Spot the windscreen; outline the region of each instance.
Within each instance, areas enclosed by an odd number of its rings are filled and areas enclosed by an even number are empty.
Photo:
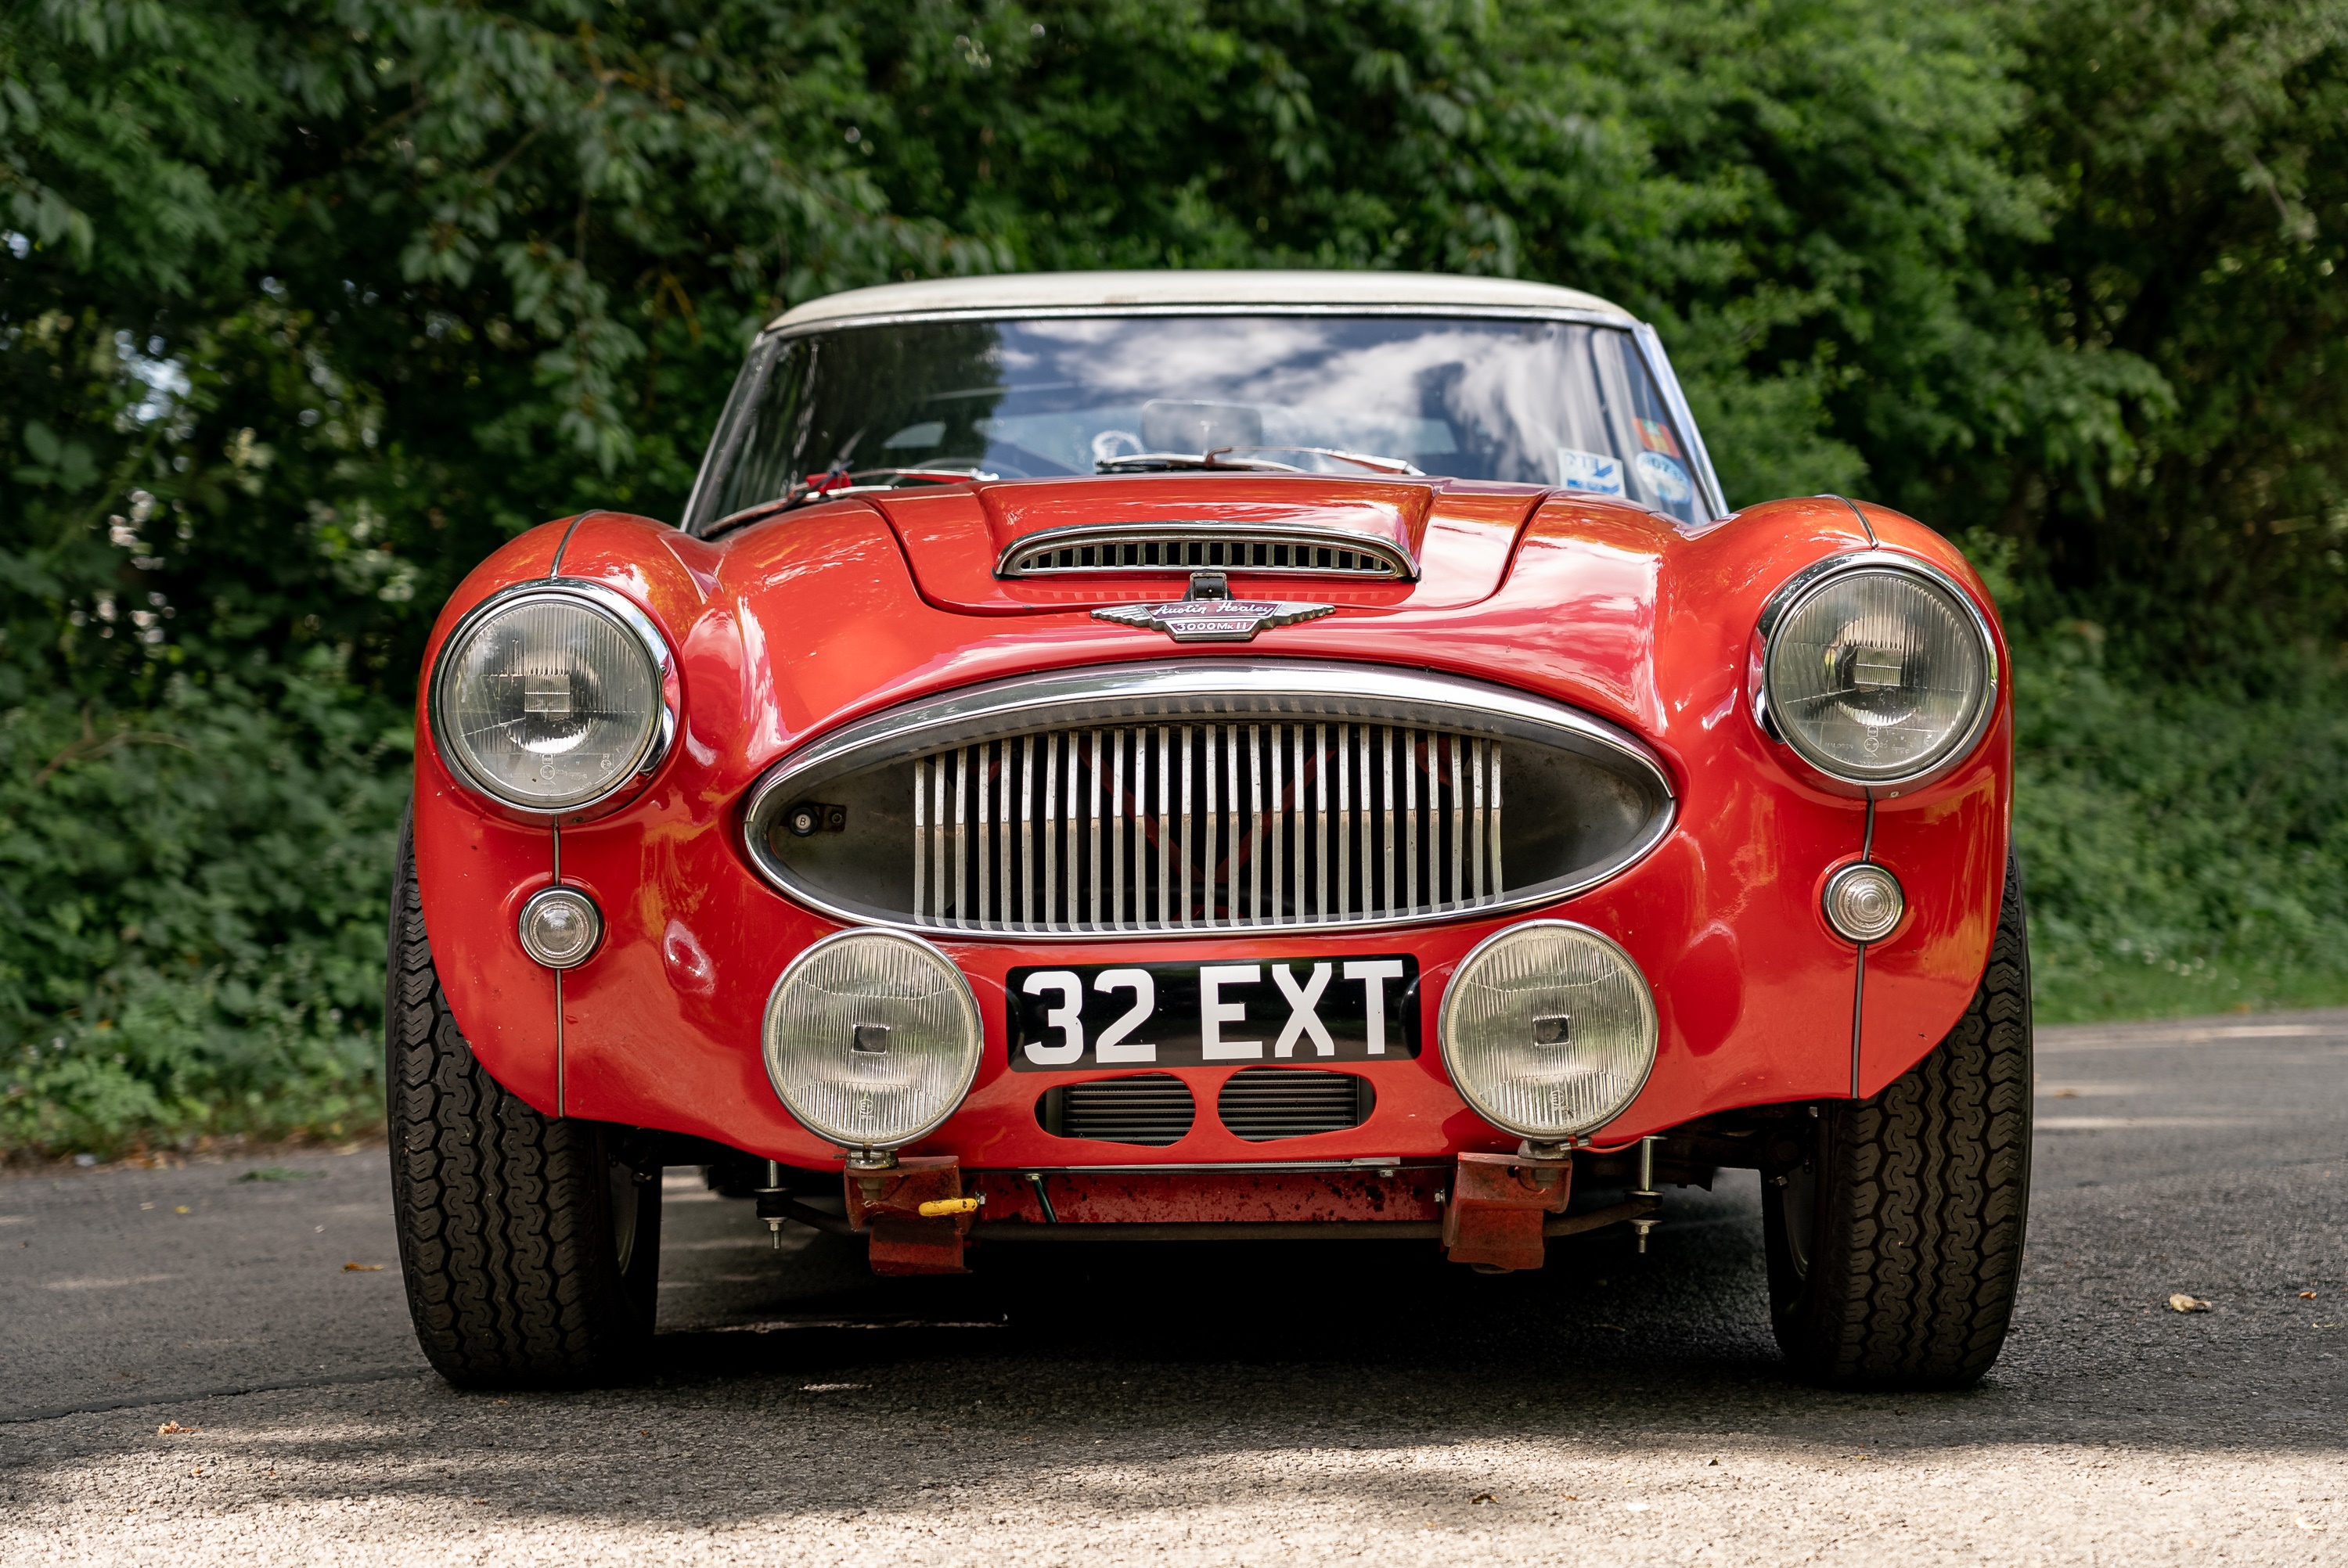
[[[764,339],[754,351],[721,422],[688,527],[705,533],[753,508],[851,487],[1200,467],[1348,474],[1409,473],[1531,484],[1628,497],[1689,522],[1705,516],[1685,435],[1672,418],[1629,331],[1568,322],[1435,317],[1264,313],[1065,317],[888,323]]]

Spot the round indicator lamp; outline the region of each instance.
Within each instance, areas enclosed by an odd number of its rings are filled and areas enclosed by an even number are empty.
[[[519,919],[519,938],[527,954],[542,966],[559,970],[575,967],[591,956],[600,940],[602,927],[600,913],[592,900],[580,889],[558,886],[540,890],[525,903]]]
[[[1830,926],[1844,938],[1859,945],[1878,941],[1890,935],[1904,915],[1904,894],[1897,878],[1885,867],[1862,861],[1841,868],[1828,881],[1823,894],[1824,912]]]

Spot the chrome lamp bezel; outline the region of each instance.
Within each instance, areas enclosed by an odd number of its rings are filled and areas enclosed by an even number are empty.
[[[516,918],[517,940],[528,956],[545,968],[560,971],[574,968],[586,962],[599,950],[605,933],[605,924],[597,902],[581,887],[557,883],[540,889],[525,901]],[[533,916],[547,904],[557,901],[575,902],[585,908],[591,930],[590,941],[574,956],[565,958],[550,953],[532,937],[531,923]]]
[[[1453,967],[1438,1011],[1437,1030],[1437,1049],[1447,1080],[1470,1110],[1492,1125],[1537,1145],[1573,1145],[1620,1119],[1636,1102],[1652,1078],[1661,1050],[1662,1010],[1653,985],[1632,955],[1615,938],[1582,922],[1552,918],[1521,921],[1507,926],[1482,939]],[[1498,1116],[1462,1082],[1453,1060],[1452,1027],[1458,977],[1467,974],[1488,949],[1522,933],[1547,928],[1567,929],[1593,939],[1614,953],[1637,982],[1647,1001],[1647,1018],[1651,1030],[1645,1067],[1634,1086],[1606,1114],[1568,1130],[1538,1129]]]
[[[961,1110],[967,1100],[986,1050],[985,1020],[968,979],[958,963],[935,944],[908,931],[887,927],[863,926],[831,933],[802,948],[779,973],[760,1016],[759,1056],[771,1089],[787,1112],[803,1127],[850,1155],[875,1154],[901,1149],[935,1132]],[[890,1139],[869,1142],[843,1137],[810,1119],[787,1092],[777,1069],[773,1042],[776,1012],[788,983],[817,954],[843,942],[871,940],[898,942],[920,949],[942,965],[954,980],[974,1035],[974,1047],[967,1052],[960,1081],[940,1112],[912,1130]]]
[[[563,579],[545,579],[512,585],[484,599],[459,620],[438,651],[427,687],[427,716],[436,749],[451,772],[468,788],[514,810],[542,817],[557,817],[593,807],[610,799],[657,768],[670,749],[677,726],[675,706],[669,692],[675,661],[666,641],[648,614],[626,597],[601,584]],[[444,718],[458,653],[489,621],[510,609],[540,600],[562,600],[583,606],[615,621],[639,645],[651,664],[660,705],[634,757],[609,783],[592,792],[553,802],[517,799],[476,770],[445,728]]]
[[[1753,719],[1769,738],[1791,751],[1810,769],[1843,785],[1864,789],[1906,790],[1944,775],[1971,755],[1987,732],[1997,710],[2001,675],[1997,641],[1990,621],[1972,595],[1949,574],[1915,557],[1876,548],[1828,558],[1794,575],[1771,596],[1756,623],[1757,671],[1750,696]],[[1776,630],[1818,592],[1849,576],[1872,572],[1905,575],[1948,596],[1959,606],[1978,641],[1983,661],[1983,684],[1971,718],[1923,762],[1898,772],[1857,773],[1807,746],[1793,728],[1777,722],[1769,693],[1769,661]]]

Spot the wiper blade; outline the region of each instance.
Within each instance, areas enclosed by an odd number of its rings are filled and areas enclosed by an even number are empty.
[[[1221,448],[1217,452],[1292,452],[1336,460],[1383,472],[1404,476],[1423,476],[1425,472],[1406,459],[1380,455],[1371,455],[1319,446],[1283,445],[1258,445]]]
[[[1140,453],[1097,460],[1094,471],[1104,474],[1185,470],[1218,470],[1301,473],[1304,471],[1291,465],[1262,460],[1240,459],[1226,460],[1222,454],[1235,449],[1225,448],[1202,454]]]
[[[999,476],[973,466],[968,469],[933,466],[913,467],[879,467],[859,470],[834,470],[793,483],[788,493],[728,515],[711,527],[712,533],[810,502],[846,495],[899,488],[904,483],[943,484],[995,480]]]
[[[1304,473],[1316,471],[1264,458],[1234,457],[1237,453],[1290,452],[1348,463],[1377,472],[1417,477],[1425,472],[1403,458],[1306,446],[1266,444],[1216,448],[1202,454],[1150,453],[1136,454],[1097,461],[1095,472],[1105,473],[1218,469],[1263,472]]]
[[[926,484],[943,484],[992,480],[1000,477],[973,466],[964,468],[936,466],[883,466],[855,470],[834,470],[795,483],[783,501],[785,505],[858,492],[895,488],[909,481]]]

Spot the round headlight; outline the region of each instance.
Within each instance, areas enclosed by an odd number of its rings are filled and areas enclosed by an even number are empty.
[[[1630,957],[1611,939],[1585,927],[1560,921],[1532,921],[1507,928],[1475,948],[1456,971],[1444,998],[1439,1026],[1440,1051],[1456,1088],[1477,1112],[1498,1127],[1538,1143],[1555,1143],[1593,1131],[1620,1113],[1642,1088],[1654,1061],[1659,1030],[1652,992]]]
[[[944,953],[918,938],[885,929],[841,932],[810,946],[787,968],[769,998],[763,1028],[765,1059],[771,1082],[787,1109],[808,1129],[848,1149],[886,1149],[910,1143],[936,1128],[959,1107],[975,1075],[983,1037],[979,1010],[965,977]]]
[[[1865,784],[1900,783],[1923,776],[1969,746],[1985,725],[1994,691],[1994,660],[1985,624],[1972,607],[1952,589],[1913,570],[1886,565],[1836,572],[1798,593],[1768,631],[1763,681],[1767,710],[1786,741],[1812,765],[1838,780]]]
[[[433,688],[432,723],[444,753],[470,784],[510,804],[530,810],[560,811],[589,804],[611,794],[644,765],[660,736],[663,715],[663,646],[652,627],[633,607],[566,589],[532,589],[496,603],[460,628],[442,651]]]

